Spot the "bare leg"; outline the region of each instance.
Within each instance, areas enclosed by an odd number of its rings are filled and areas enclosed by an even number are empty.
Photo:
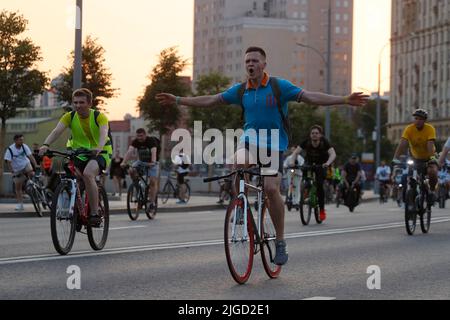
[[[91,211],[91,215],[98,215],[98,207],[99,201],[98,190],[95,178],[99,173],[99,168],[98,164],[95,160],[91,160],[87,165],[83,173],[83,180],[85,184],[86,190],[88,197],[89,204]]]
[[[276,240],[284,240],[284,230],[285,212],[284,205],[280,191],[281,180],[281,176],[279,173],[278,177],[266,177],[264,183],[265,193],[268,199],[268,206],[269,210],[276,232]]]

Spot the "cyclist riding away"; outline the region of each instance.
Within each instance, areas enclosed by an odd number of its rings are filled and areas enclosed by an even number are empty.
[[[186,204],[187,202],[187,196],[186,198],[187,191],[187,187],[185,181],[185,177],[189,174],[190,162],[189,157],[180,150],[180,153],[173,158],[173,162],[176,166],[177,182],[179,186],[179,199],[176,204]]]
[[[389,166],[387,166],[385,161],[381,161],[380,165],[377,169],[375,178],[379,181],[379,189],[381,194],[382,190],[385,194],[386,199],[387,199],[390,193],[390,192],[391,170]]]
[[[418,171],[428,175],[430,187],[430,197],[429,201],[432,205],[436,199],[435,191],[438,181],[438,163],[435,157],[436,147],[435,149],[436,132],[434,127],[426,122],[429,114],[423,109],[417,109],[413,114],[415,119],[414,123],[406,127],[404,131],[400,142],[396,150],[393,161],[395,163],[399,163],[398,159],[401,155],[406,154],[408,148]]]
[[[285,79],[271,77],[265,71],[267,63],[265,50],[258,47],[249,47],[245,53],[245,64],[248,80],[243,83],[237,83],[226,91],[215,95],[192,97],[177,97],[168,93],[161,93],[156,95],[156,99],[163,105],[171,105],[176,104],[194,107],[210,107],[223,104],[237,105],[242,107],[245,122],[244,127],[244,133],[241,137],[235,156],[235,163],[239,168],[246,167],[250,164],[259,163],[279,171],[278,176],[272,176],[265,179],[264,189],[268,199],[268,207],[276,232],[276,247],[275,264],[282,265],[286,263],[288,259],[284,237],[284,220],[285,216],[284,203],[280,191],[282,168],[281,154],[288,149],[288,129],[287,122],[288,112],[287,103],[291,101],[304,102],[319,105],[337,105],[348,104],[356,106],[364,105],[369,97],[358,93],[354,93],[348,96],[335,96],[307,91],[294,85]],[[271,141],[271,135],[278,137]],[[257,156],[264,155],[265,160]],[[268,155],[270,162],[266,161]],[[260,130],[264,133],[260,135]]]
[[[101,218],[98,214],[99,199],[96,178],[102,171],[106,170],[110,163],[112,158],[112,142],[108,136],[108,119],[104,114],[91,108],[93,99],[92,92],[85,88],[74,90],[72,97],[72,103],[75,110],[64,114],[55,128],[45,140],[40,149],[40,155],[44,155],[52,143],[56,141],[68,127],[72,133],[66,145],[68,149],[74,150],[83,149],[92,151],[92,157],[81,156],[77,157],[74,163],[77,170],[77,175],[82,178],[87,192],[90,210],[89,224],[96,225],[101,222]]]
[[[355,187],[357,191],[357,198],[358,200],[361,192],[361,187],[360,183],[361,177],[361,167],[357,160],[358,158],[356,154],[352,154],[352,155],[348,162],[344,166],[342,172],[342,180],[344,189],[342,191],[343,199],[347,199],[347,191]]]
[[[14,136],[14,143],[8,147],[5,151],[4,159],[7,163],[12,173],[13,179],[15,186],[15,191],[17,202],[15,209],[17,211],[24,211],[23,200],[23,194],[22,192],[23,184],[28,178],[32,178],[34,174],[33,167],[36,168],[37,164],[34,158],[30,149],[24,142],[24,137],[21,133]]]
[[[146,172],[150,180],[148,196],[150,204],[147,206],[147,210],[153,210],[155,207],[156,198],[159,185],[159,164],[160,142],[158,138],[151,136],[147,136],[146,130],[142,128],[136,129],[136,137],[132,142],[121,164],[124,168],[131,157],[137,153],[138,159],[132,165],[129,171],[130,177],[135,181],[138,177],[138,171]]]
[[[298,201],[300,200],[301,184],[302,177],[303,173],[301,169],[297,167],[304,165],[305,161],[303,157],[299,154],[294,154],[295,149],[296,151],[297,146],[293,146],[291,149],[291,153],[285,160],[283,164],[283,168],[287,171],[287,175],[288,195],[290,194],[291,198],[291,200],[295,199]],[[289,189],[290,190],[291,182],[295,188],[291,191],[296,193],[291,195]],[[297,205],[300,203],[294,203]]]
[[[329,142],[323,135],[323,131],[322,127],[318,125],[315,125],[310,128],[310,135],[308,139],[304,141],[294,152],[294,156],[298,154],[303,150],[305,150],[305,163],[308,165],[318,165],[323,167],[321,168],[316,168],[315,171],[317,187],[317,193],[320,211],[320,220],[323,221],[326,219],[324,186],[327,168],[333,163],[336,158],[336,152]]]

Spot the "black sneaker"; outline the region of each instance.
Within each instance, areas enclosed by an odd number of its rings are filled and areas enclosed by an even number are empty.
[[[91,227],[98,228],[100,227],[102,221],[102,217],[99,215],[91,215],[89,218],[89,223]]]
[[[274,260],[274,262],[275,264],[280,266],[286,264],[288,260],[288,254],[286,249],[287,249],[286,241],[284,240],[279,240],[281,241],[276,241],[276,254]]]

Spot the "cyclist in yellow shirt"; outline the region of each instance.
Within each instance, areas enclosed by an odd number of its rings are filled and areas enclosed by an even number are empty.
[[[64,114],[55,128],[45,140],[40,150],[40,155],[44,154],[52,143],[58,139],[66,128],[71,129],[71,136],[67,143],[67,148],[75,150],[80,149],[92,150],[93,157],[88,158],[80,155],[74,162],[78,173],[83,179],[86,189],[91,210],[89,220],[92,225],[96,225],[101,218],[98,214],[98,202],[99,204],[97,185],[95,179],[102,170],[106,170],[110,163],[112,158],[112,142],[108,136],[108,120],[105,115],[91,108],[93,99],[91,91],[83,88],[74,91],[72,97],[72,102],[75,111]],[[107,153],[100,153],[105,150]]]
[[[434,193],[438,180],[438,165],[435,156],[436,150],[435,146],[436,134],[435,128],[426,122],[429,114],[423,109],[417,109],[413,114],[415,119],[414,123],[406,127],[404,131],[400,142],[395,153],[393,162],[399,162],[399,157],[406,153],[408,146],[411,155],[414,160],[418,171],[421,171],[427,174],[430,182],[430,189],[434,198],[433,203],[436,197]]]

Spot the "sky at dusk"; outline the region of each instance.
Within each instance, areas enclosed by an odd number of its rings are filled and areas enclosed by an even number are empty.
[[[105,49],[106,65],[113,74],[113,87],[120,88],[118,97],[106,101],[110,120],[121,120],[126,113],[137,114],[136,110],[137,100],[149,83],[148,77],[153,67],[157,64],[159,51],[176,45],[181,56],[192,61],[193,51],[193,38],[194,0],[132,0],[127,2],[116,0],[83,0],[83,38],[91,34]],[[68,58],[74,47],[75,0],[0,0],[0,8],[10,11],[19,11],[29,22],[26,34],[41,48],[43,60],[39,65],[40,70],[48,72],[50,78],[56,77],[69,62]],[[377,91],[377,72],[379,56],[382,48],[388,43],[390,36],[390,24],[391,0],[354,0],[353,91]],[[389,91],[389,45],[382,53],[382,91]],[[185,70],[184,75],[192,76],[192,67]]]

